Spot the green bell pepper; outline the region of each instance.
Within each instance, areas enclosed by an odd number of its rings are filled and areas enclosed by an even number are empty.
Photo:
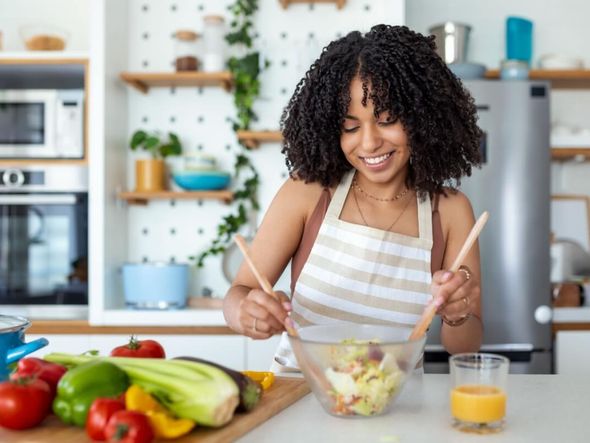
[[[101,397],[115,397],[125,392],[130,383],[127,374],[115,365],[108,362],[99,360],[86,363],[69,370],[60,380],[57,387],[57,395],[53,403],[53,412],[65,423],[84,427],[90,406],[95,399]]]

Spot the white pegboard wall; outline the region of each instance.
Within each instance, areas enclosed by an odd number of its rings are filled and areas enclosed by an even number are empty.
[[[344,8],[339,11],[334,4],[292,5],[285,11],[276,0],[260,0],[255,22],[257,34],[255,46],[272,65],[261,76],[261,96],[254,107],[260,119],[252,125],[252,129],[277,129],[282,110],[300,78],[328,42],[353,30],[365,31],[377,23],[400,24],[404,22],[404,0],[348,0]],[[231,126],[235,111],[232,94],[215,87],[202,88],[153,88],[145,95],[129,88],[129,136],[138,128],[177,133],[183,143],[185,153],[198,152],[216,156],[221,168],[233,172],[234,155],[241,150]],[[215,234],[218,223],[232,208],[219,201],[154,201],[143,207],[129,205],[129,261],[170,261],[183,262],[208,246]],[[202,32],[204,14],[222,14],[229,23],[227,7],[233,0],[130,0],[129,5],[129,71],[168,72],[174,69],[174,32],[180,28]],[[286,165],[278,144],[263,144],[260,149],[248,154],[261,175],[259,198],[262,207],[258,222],[278,189],[287,177]],[[221,257],[208,258],[204,270],[192,270],[191,294],[200,294],[204,286],[211,288],[215,296],[222,296],[230,286],[221,273]],[[134,161],[138,154],[130,153],[128,159],[128,187],[132,189],[134,181]],[[284,275],[277,285],[278,290],[287,288],[290,280]]]

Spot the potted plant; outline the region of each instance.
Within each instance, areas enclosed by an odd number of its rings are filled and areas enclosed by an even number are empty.
[[[130,147],[133,151],[141,149],[150,153],[152,158],[146,159],[137,159],[135,164],[136,178],[136,192],[154,192],[166,189],[166,172],[164,159],[169,156],[182,154],[182,146],[177,135],[171,132],[168,133],[168,139],[163,139],[158,132],[147,132],[143,130],[136,130],[131,138]]]

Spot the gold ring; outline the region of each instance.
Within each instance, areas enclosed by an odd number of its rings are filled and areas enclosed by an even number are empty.
[[[466,307],[469,306],[469,299],[467,297],[463,297],[462,300],[465,303]]]
[[[257,318],[254,319],[253,327],[253,331],[256,332],[260,332],[257,329]]]
[[[471,274],[468,269],[464,268],[466,267],[461,267],[458,271],[465,273],[466,281],[470,280],[471,276]]]

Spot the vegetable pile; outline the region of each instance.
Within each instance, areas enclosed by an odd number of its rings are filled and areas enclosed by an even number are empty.
[[[334,348],[331,358],[332,364],[324,372],[333,389],[329,393],[333,400],[333,413],[339,415],[359,415],[366,416],[377,415],[383,412],[391,400],[397,393],[403,379],[403,373],[397,364],[395,357],[388,353],[383,353],[376,340],[368,342],[369,346],[356,346],[368,343],[352,339],[342,342],[351,346],[340,346]]]
[[[152,340],[139,341],[133,336],[128,344],[114,348],[108,357],[87,354],[79,355],[53,353],[46,355],[44,360],[33,358],[23,358],[9,381],[0,384],[0,426],[12,429],[27,429],[38,425],[53,411],[62,422],[84,428],[91,439],[97,441],[136,443],[148,443],[155,439],[174,439],[189,433],[196,426],[220,427],[228,423],[236,411],[249,412],[261,401],[262,385],[245,374],[202,359],[187,357],[166,360],[164,350],[160,344]],[[266,389],[272,384],[272,378],[251,371],[252,376],[264,381]]]

